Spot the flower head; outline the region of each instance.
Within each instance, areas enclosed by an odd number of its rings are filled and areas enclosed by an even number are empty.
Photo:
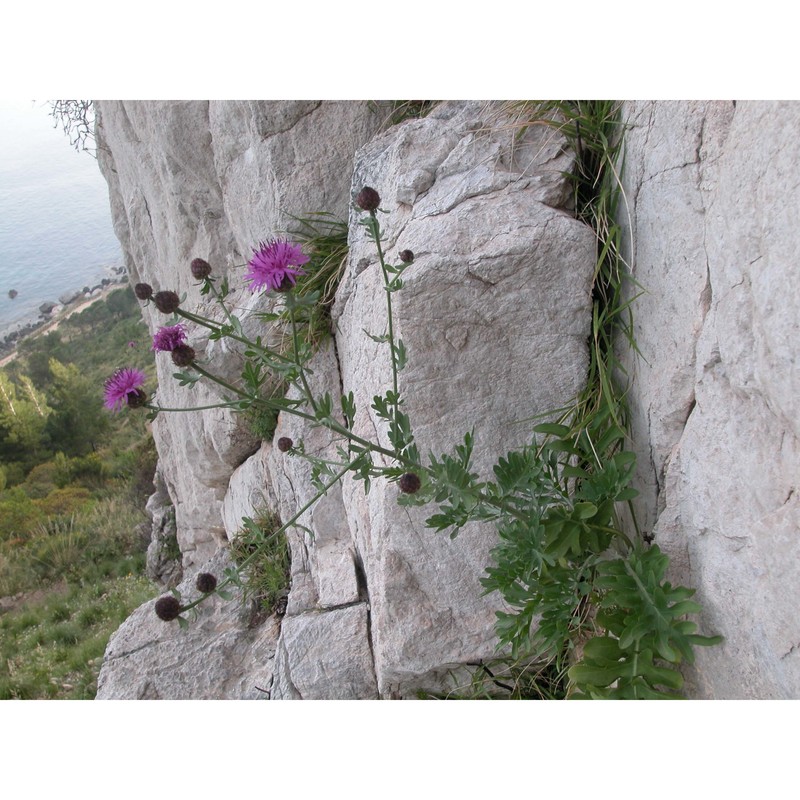
[[[407,494],[414,494],[421,488],[421,480],[415,473],[404,473],[399,480],[399,487],[401,491]]]
[[[153,339],[152,351],[171,352],[177,347],[186,343],[186,331],[183,323],[179,323],[173,326],[165,326],[160,328]]]
[[[134,292],[137,298],[143,301],[150,300],[153,296],[153,289],[148,283],[137,283],[134,287]]]
[[[180,299],[176,292],[172,291],[158,291],[152,298],[157,309],[163,313],[167,314],[171,314],[179,308],[180,304]]]
[[[134,406],[141,405],[146,396],[142,389],[146,376],[142,371],[129,368],[123,368],[116,371],[104,384],[105,407],[114,411],[118,411],[126,404]]]
[[[281,239],[274,239],[268,242],[259,243],[260,250],[254,250],[254,255],[248,263],[250,270],[243,278],[251,283],[251,288],[253,292],[263,289],[284,290],[295,284],[296,276],[305,274],[304,270],[296,269],[311,260],[302,251],[299,245]]]
[[[372,212],[378,209],[381,200],[377,191],[371,187],[364,187],[358,194],[356,198],[356,204],[365,211]]]
[[[217,579],[212,573],[200,573],[196,579],[196,586],[199,591],[206,594],[214,591],[217,586]]]
[[[196,354],[195,350],[191,346],[184,344],[180,344],[172,350],[171,356],[173,363],[180,367],[186,367],[191,365],[194,361]]]
[[[288,437],[280,437],[277,441],[277,446],[279,451],[284,452],[288,452],[292,448],[294,443],[292,439]]]
[[[199,280],[203,280],[211,274],[211,266],[207,261],[201,258],[196,258],[191,261],[190,268],[193,277]]]
[[[164,621],[171,621],[175,619],[180,615],[182,608],[180,601],[172,595],[167,595],[158,599],[155,604],[155,612],[158,617]]]

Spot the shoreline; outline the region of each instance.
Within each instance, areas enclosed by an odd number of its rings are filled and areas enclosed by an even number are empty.
[[[40,318],[32,323],[30,328],[21,333],[13,342],[8,350],[0,350],[0,367],[4,367],[15,359],[18,355],[17,346],[19,342],[25,340],[57,330],[61,322],[74,314],[82,312],[95,303],[106,298],[112,291],[129,285],[127,271],[110,277],[110,282],[100,287],[96,294],[89,296],[79,294],[71,303],[61,306],[55,315],[45,318]]]

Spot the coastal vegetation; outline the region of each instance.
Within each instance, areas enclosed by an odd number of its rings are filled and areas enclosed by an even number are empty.
[[[148,335],[131,289],[118,289],[61,322],[56,329],[19,341],[16,358],[0,370],[0,665],[0,698],[92,698],[106,640],[133,609],[153,594],[153,585],[142,576],[149,533],[144,506],[151,489],[156,453],[145,419],[110,415],[102,411],[102,379],[123,361],[143,367],[153,364]]]

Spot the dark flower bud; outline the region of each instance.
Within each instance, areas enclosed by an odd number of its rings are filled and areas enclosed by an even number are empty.
[[[195,258],[190,265],[191,272],[194,278],[198,280],[203,280],[209,276],[211,272],[211,266],[207,261],[201,258]]]
[[[356,204],[365,211],[372,212],[376,210],[380,204],[380,197],[378,193],[374,188],[368,187],[364,187],[359,193],[356,198]]]
[[[407,249],[400,252],[399,255],[400,260],[404,263],[409,263],[413,262],[414,258],[414,253]]]
[[[153,291],[152,287],[148,284],[144,283],[137,283],[134,288],[134,292],[137,298],[143,301],[150,300],[153,296]]]
[[[180,615],[182,608],[180,603],[177,598],[172,595],[166,595],[155,602],[155,612],[158,617],[164,621],[171,621],[175,619]]]
[[[145,405],[147,401],[147,395],[143,390],[139,389],[138,390],[129,392],[126,396],[126,403],[131,408],[139,408]]]
[[[288,437],[282,437],[277,440],[277,445],[278,449],[282,452],[286,452],[293,447],[293,440]]]
[[[181,367],[187,367],[191,365],[195,359],[196,353],[194,349],[190,345],[182,344],[175,347],[171,352],[171,357],[175,365]]]
[[[201,592],[205,594],[212,592],[217,588],[217,579],[212,573],[200,573],[196,579],[196,588]]]
[[[404,473],[399,480],[399,487],[402,492],[409,494],[414,494],[420,489],[421,485],[420,477],[413,473]]]
[[[165,314],[170,314],[175,312],[180,306],[180,297],[173,291],[159,291],[153,295],[153,300],[158,310]]]

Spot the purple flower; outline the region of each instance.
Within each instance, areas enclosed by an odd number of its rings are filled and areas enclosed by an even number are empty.
[[[110,378],[106,380],[104,385],[105,407],[113,411],[120,411],[123,405],[134,403],[141,405],[141,400],[146,397],[142,389],[146,377],[144,373],[135,369],[123,368],[116,371]]]
[[[183,323],[179,323],[173,326],[165,326],[160,328],[158,332],[154,335],[152,349],[154,351],[169,352],[173,351],[177,347],[186,343],[186,331]]]
[[[260,250],[254,250],[254,255],[248,263],[250,271],[244,276],[245,280],[251,281],[251,288],[253,292],[263,289],[284,290],[295,284],[296,275],[306,274],[302,269],[296,269],[311,260],[302,251],[299,245],[281,239],[274,239],[266,243],[259,242]]]

